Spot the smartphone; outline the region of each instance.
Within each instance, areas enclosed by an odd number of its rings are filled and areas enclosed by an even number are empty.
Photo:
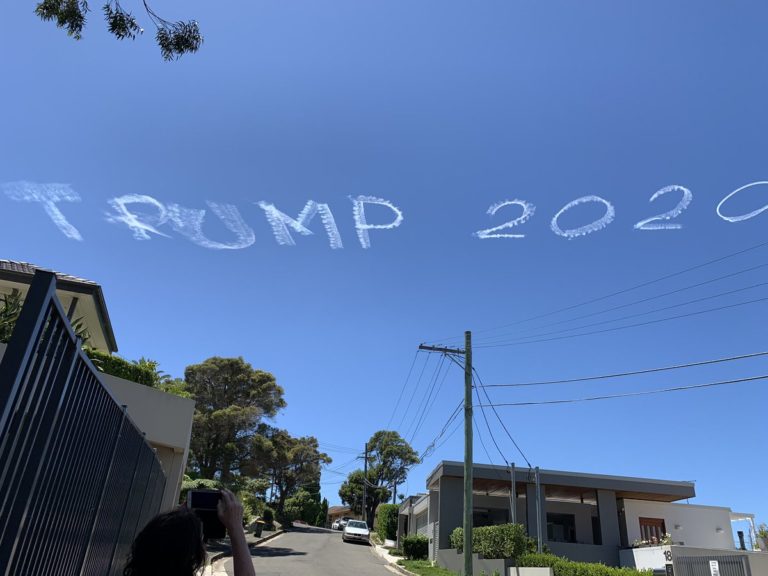
[[[217,506],[222,496],[221,492],[217,490],[189,490],[187,497],[187,505],[200,519],[203,525],[203,534],[204,540],[215,539],[219,539],[225,537],[226,531],[218,516]]]

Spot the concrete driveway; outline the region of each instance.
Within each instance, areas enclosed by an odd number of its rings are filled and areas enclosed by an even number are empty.
[[[250,550],[256,571],[259,576],[393,576],[386,562],[372,552],[372,548],[364,544],[342,543],[341,532],[315,528],[304,528],[287,532]],[[215,576],[232,575],[232,558],[225,558],[214,563],[212,569]]]

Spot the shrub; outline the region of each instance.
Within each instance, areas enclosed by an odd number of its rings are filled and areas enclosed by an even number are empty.
[[[462,527],[456,527],[451,533],[449,537],[450,546],[458,551],[458,553],[463,553],[464,537],[464,532]],[[474,542],[473,547],[474,549]]]
[[[402,543],[403,554],[406,559],[413,560],[426,560],[428,557],[428,538],[423,535],[404,536]]]
[[[480,527],[473,530],[473,552],[480,554],[487,559],[517,558],[526,552],[528,537],[522,525],[518,524],[503,524],[503,525]]]
[[[134,363],[126,360],[118,356],[113,355],[90,348],[84,348],[85,352],[99,370],[105,373],[151,387],[156,386],[158,377],[156,371],[145,365]]]
[[[274,510],[268,507],[265,507],[263,511],[262,517],[263,521],[267,524],[272,524],[274,521]]]
[[[632,568],[622,568],[610,567],[603,564],[595,563],[588,563],[576,562],[550,554],[524,554],[518,558],[517,565],[520,567],[552,567],[555,576],[651,576],[652,570],[639,570]]]
[[[394,540],[397,536],[399,506],[395,504],[383,504],[378,507],[376,523],[376,531],[382,539]]]
[[[528,537],[524,527],[519,524],[505,524],[501,525],[474,528],[472,538],[472,552],[480,554],[486,559],[516,558],[527,552],[535,552],[537,548],[535,539]],[[463,528],[457,527],[451,534],[449,538],[451,547],[456,549],[459,553],[463,553],[464,535]]]

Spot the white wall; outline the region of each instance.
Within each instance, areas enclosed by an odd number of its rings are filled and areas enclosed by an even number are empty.
[[[620,564],[624,567],[633,567],[639,569],[664,570],[667,563],[665,552],[670,551],[670,546],[657,546],[655,547],[649,547],[624,549],[620,551]]]
[[[671,534],[673,543],[705,548],[726,549],[734,549],[734,544],[730,519],[730,509],[722,507],[715,507],[624,499],[624,506],[628,544],[641,539],[639,517],[664,519],[666,530]]]
[[[182,478],[188,457],[195,401],[173,395],[139,384],[107,374],[100,374],[101,380],[114,396],[118,403],[127,405],[128,414],[136,426],[145,433],[147,441],[156,449],[167,479],[162,505],[163,511],[177,505]]]

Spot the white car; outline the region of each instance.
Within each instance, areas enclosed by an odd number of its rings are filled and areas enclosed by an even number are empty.
[[[333,522],[331,527],[333,531],[334,530],[341,530],[340,520],[338,519]]]
[[[345,542],[352,542],[352,541],[369,543],[370,536],[370,532],[365,521],[359,520],[349,520],[343,530],[342,539]]]

